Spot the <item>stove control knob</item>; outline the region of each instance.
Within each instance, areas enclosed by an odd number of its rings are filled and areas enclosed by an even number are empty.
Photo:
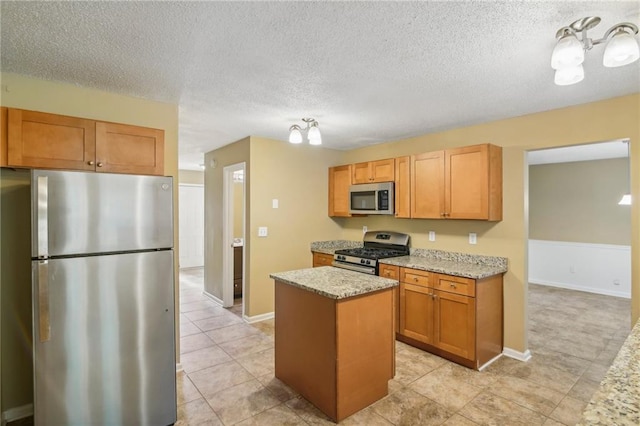
[[[372,264],[371,263],[370,260],[367,260],[366,263],[368,265]]]

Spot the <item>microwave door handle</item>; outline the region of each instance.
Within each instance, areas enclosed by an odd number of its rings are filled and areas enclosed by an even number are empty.
[[[48,176],[38,176],[37,181],[37,258],[44,258],[48,257]]]

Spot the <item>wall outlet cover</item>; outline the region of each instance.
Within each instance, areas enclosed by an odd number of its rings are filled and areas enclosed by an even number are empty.
[[[268,233],[268,228],[266,227],[259,227],[258,230],[258,237],[267,237]]]
[[[429,234],[428,235],[429,241],[435,241],[436,239],[436,235],[434,231],[429,231]]]
[[[471,245],[477,244],[477,234],[475,233],[469,233],[469,244],[473,244]]]

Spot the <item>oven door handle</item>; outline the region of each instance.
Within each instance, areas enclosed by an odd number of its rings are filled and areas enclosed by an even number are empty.
[[[340,268],[354,271],[368,274],[373,275],[375,275],[375,269],[376,268],[357,265],[347,264],[335,261],[333,261],[332,266]]]

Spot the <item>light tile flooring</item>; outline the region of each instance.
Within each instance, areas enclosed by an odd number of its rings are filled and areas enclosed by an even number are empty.
[[[346,425],[574,425],[628,334],[630,322],[630,300],[533,285],[529,285],[529,340],[533,359],[526,363],[503,357],[482,372],[471,370],[396,341],[396,376],[389,384],[388,396],[340,423]],[[235,314],[218,306],[202,294],[202,269],[181,271],[181,361],[184,371],[178,374],[178,425],[301,425],[333,424],[326,416],[274,377],[274,321],[270,320],[248,325]]]

